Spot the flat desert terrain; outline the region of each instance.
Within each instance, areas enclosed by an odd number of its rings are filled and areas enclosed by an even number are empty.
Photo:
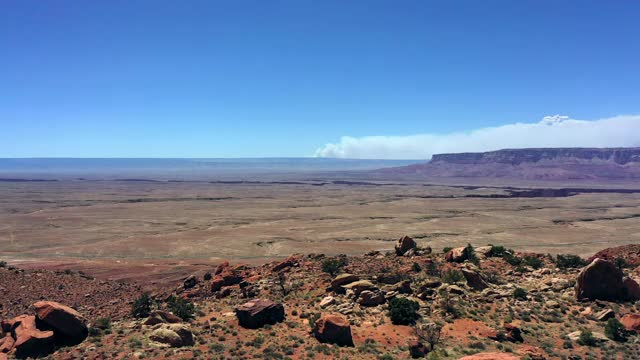
[[[421,246],[431,246],[436,252],[446,246],[500,244],[522,251],[591,255],[599,249],[640,241],[640,193],[584,193],[563,197],[504,197],[507,190],[497,187],[471,187],[428,185],[417,183],[375,183],[312,180],[308,181],[248,183],[244,182],[176,182],[63,180],[52,182],[0,182],[0,258],[6,260],[86,269],[112,277],[127,277],[136,272],[149,275],[157,273],[182,275],[182,267],[205,266],[221,259],[250,263],[260,263],[295,253],[362,254],[369,250],[392,250],[395,240],[405,234],[415,238]]]

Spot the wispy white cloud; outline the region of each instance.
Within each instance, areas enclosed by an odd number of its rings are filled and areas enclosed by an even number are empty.
[[[556,115],[546,117],[536,123],[517,123],[478,129],[467,132],[444,134],[420,134],[404,136],[390,136],[342,137],[340,142],[327,144],[316,150],[315,156],[320,157],[390,159],[429,159],[433,154],[442,153],[487,151],[510,148],[555,147],[619,147],[640,146],[640,115],[627,115],[595,120],[577,120],[564,116]]]

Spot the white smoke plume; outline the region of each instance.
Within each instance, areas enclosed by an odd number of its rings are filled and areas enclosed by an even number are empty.
[[[629,147],[640,146],[640,115],[627,115],[595,120],[576,120],[564,115],[546,116],[538,123],[517,123],[478,129],[467,132],[444,134],[420,134],[404,136],[390,136],[342,137],[339,143],[329,143],[316,150],[315,157],[389,159],[429,159],[435,153],[478,152],[512,148],[571,147]]]

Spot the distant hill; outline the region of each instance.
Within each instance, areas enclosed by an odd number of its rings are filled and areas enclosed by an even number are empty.
[[[529,149],[507,149],[489,152],[471,153],[438,154],[433,156],[430,162],[399,167],[382,169],[376,172],[386,175],[413,175],[431,178],[437,177],[456,178],[508,178],[534,180],[620,180],[640,179],[640,148],[533,148]]]

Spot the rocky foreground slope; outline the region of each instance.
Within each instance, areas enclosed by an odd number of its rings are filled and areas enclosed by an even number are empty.
[[[145,294],[139,286],[95,280],[81,274],[20,271],[5,264],[0,268],[3,292],[11,297],[2,299],[2,333],[0,337],[0,358],[47,357],[57,359],[128,359],[132,358],[221,359],[467,359],[640,359],[640,267],[626,254],[630,248],[608,249],[589,261],[570,255],[522,254],[497,246],[453,248],[441,253],[419,248],[411,238],[403,237],[397,243],[395,253],[372,252],[360,257],[328,257],[320,254],[296,255],[281,261],[260,266],[223,263],[212,266],[210,272],[194,274],[172,288],[160,288]],[[79,296],[80,285],[86,289],[86,295]]]
[[[468,177],[506,178],[536,180],[627,180],[640,178],[640,148],[540,148],[536,149],[507,149],[489,152],[469,153],[435,154],[429,163],[419,164],[379,170],[378,172],[389,176],[398,175],[417,175],[427,177],[463,178]]]

